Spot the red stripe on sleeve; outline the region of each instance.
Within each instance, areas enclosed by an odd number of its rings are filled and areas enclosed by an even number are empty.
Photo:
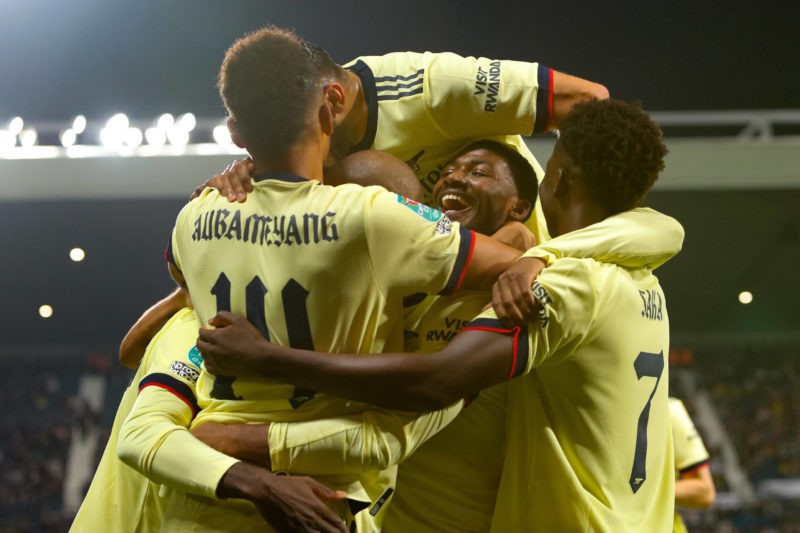
[[[192,412],[194,418],[197,414],[197,408],[193,405],[191,401],[187,399],[174,389],[162,383],[155,382],[151,382],[145,384],[140,387],[139,392],[140,392],[145,388],[151,386],[155,386],[161,388],[170,392],[189,406]]]

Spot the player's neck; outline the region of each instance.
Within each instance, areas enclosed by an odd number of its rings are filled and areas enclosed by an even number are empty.
[[[311,180],[323,181],[323,162],[327,154],[327,147],[323,145],[318,142],[298,142],[291,146],[282,156],[268,157],[260,157],[253,155],[256,175],[267,173],[288,173]]]

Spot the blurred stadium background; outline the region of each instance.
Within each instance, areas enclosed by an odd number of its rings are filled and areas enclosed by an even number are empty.
[[[658,271],[667,294],[672,332],[671,394],[684,399],[711,452],[718,497],[713,510],[683,513],[691,531],[800,531],[800,287],[795,270],[800,261],[800,79],[794,42],[782,22],[800,14],[795,4],[777,2],[767,13],[749,11],[750,5],[674,2],[656,7],[623,0],[599,15],[582,5],[495,4],[471,1],[407,1],[401,11],[367,2],[240,1],[233,5],[210,0],[130,3],[126,6],[93,0],[59,3],[52,0],[0,1],[0,243],[3,276],[0,333],[0,531],[66,531],[102,451],[118,401],[132,374],[116,362],[116,348],[125,331],[143,310],[172,289],[162,255],[175,215],[195,186],[240,156],[219,128],[225,118],[214,87],[217,66],[228,44],[246,31],[268,23],[288,26],[328,49],[336,60],[395,50],[444,51],[535,61],[606,84],[616,98],[640,99],[664,129],[671,152],[665,172],[645,203],[678,218],[687,230],[684,251]],[[554,138],[542,135],[528,141],[544,165]]]

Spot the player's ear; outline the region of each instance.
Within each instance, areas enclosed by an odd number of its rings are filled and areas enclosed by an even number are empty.
[[[231,116],[227,116],[226,124],[232,140],[237,147],[242,148],[246,148],[246,147],[239,133],[234,120]]]
[[[509,214],[509,218],[514,221],[518,221],[521,222],[527,219],[532,209],[532,205],[528,200],[524,199],[518,198],[512,208]]]
[[[332,135],[338,117],[344,115],[345,105],[345,99],[344,88],[337,82],[330,82],[323,87],[323,103],[319,110],[319,121],[323,131],[327,135]]]

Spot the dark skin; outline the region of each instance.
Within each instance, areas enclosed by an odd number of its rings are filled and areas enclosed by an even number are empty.
[[[228,313],[219,313],[209,322],[215,329],[201,328],[197,345],[204,355],[206,368],[211,372],[229,375],[248,375],[288,381],[299,386],[388,408],[410,410],[427,410],[438,409],[507,379],[511,373],[514,344],[513,336],[480,330],[462,331],[443,351],[423,356],[408,354],[382,354],[380,358],[355,355],[334,355],[295,349],[268,343],[253,326],[244,319]],[[543,207],[549,226],[558,234],[576,230],[599,221],[609,215],[591,196],[580,180],[580,169],[557,144],[541,186]],[[509,283],[499,280],[499,293],[519,291],[522,280],[532,279],[542,263],[533,259],[521,259],[510,270]],[[538,304],[533,297],[528,283],[524,290],[531,300],[530,310],[536,312]]]

